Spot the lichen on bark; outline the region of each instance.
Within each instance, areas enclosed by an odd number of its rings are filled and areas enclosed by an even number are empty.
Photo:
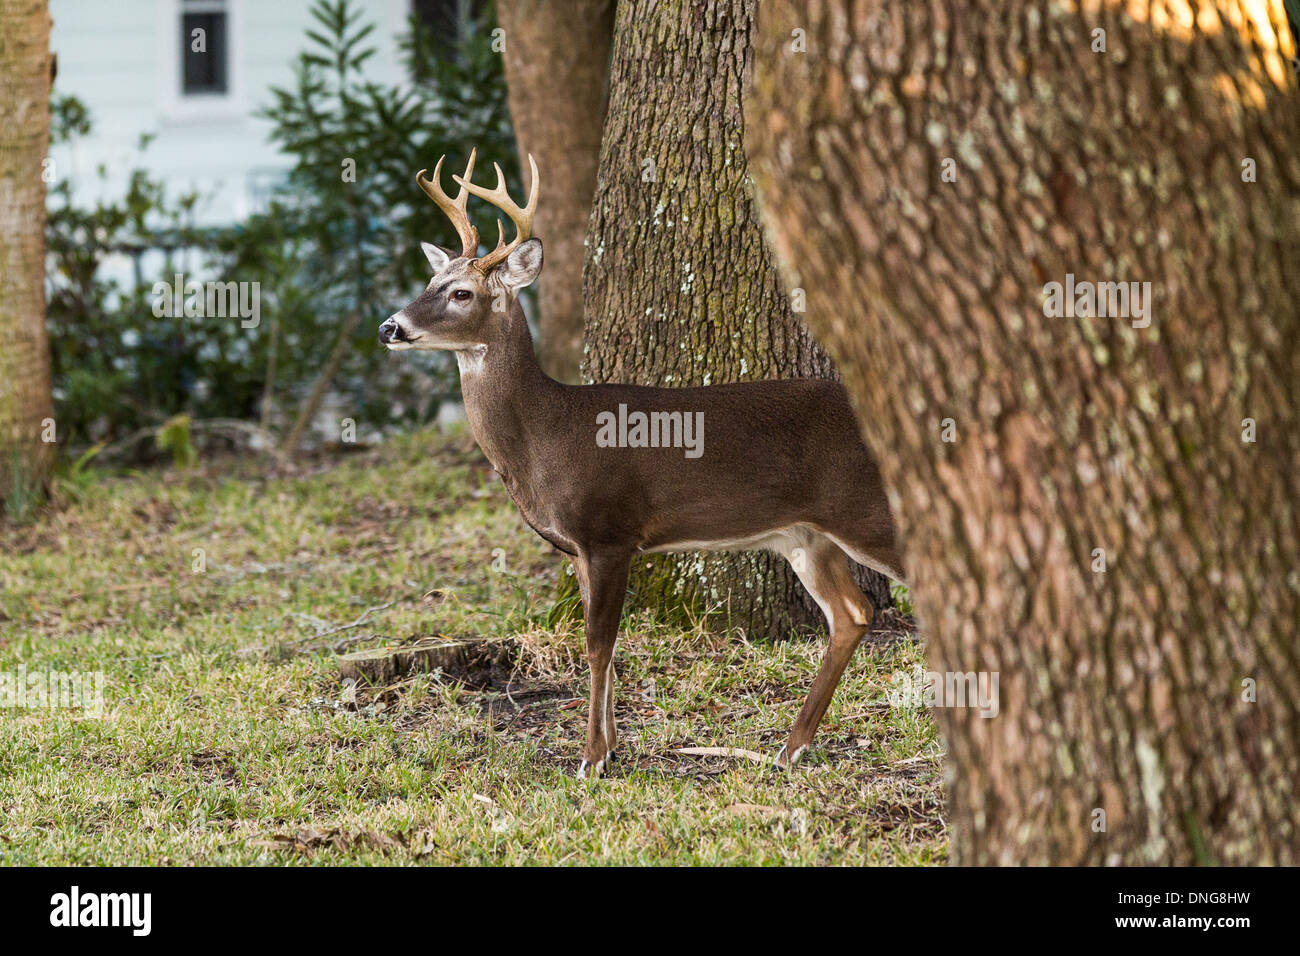
[[[838,362],[891,489],[932,670],[1000,674],[1001,712],[991,720],[966,707],[935,709],[948,749],[948,813],[957,863],[1300,863],[1300,812],[1293,793],[1300,771],[1300,417],[1294,386],[1300,379],[1300,107],[1278,0],[1249,5],[1229,0],[1047,4],[1027,0],[871,2],[764,2],[746,134],[774,243],[791,277],[809,290],[808,321]],[[1151,323],[1141,327],[1132,315],[1048,316],[1046,288],[1070,275],[1089,282],[1151,282]],[[1258,438],[1242,440],[1246,418],[1259,422]],[[806,36],[806,53],[791,51],[794,29]],[[1254,180],[1242,178],[1245,157],[1258,167]],[[1095,51],[1096,29],[1106,30],[1106,52]]]

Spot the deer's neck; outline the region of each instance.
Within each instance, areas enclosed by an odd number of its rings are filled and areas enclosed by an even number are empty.
[[[530,449],[536,449],[539,439],[547,430],[556,406],[555,394],[562,387],[545,374],[536,360],[526,320],[519,305],[515,304],[506,322],[502,323],[494,340],[485,346],[456,353],[467,417],[476,441],[494,467],[505,479],[508,486],[528,473],[531,464]]]

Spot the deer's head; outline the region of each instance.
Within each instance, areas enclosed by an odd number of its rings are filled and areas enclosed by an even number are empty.
[[[506,320],[520,291],[538,278],[543,261],[541,240],[529,237],[538,199],[539,179],[536,164],[530,154],[531,187],[527,207],[521,208],[509,198],[500,166],[494,163],[498,185],[490,190],[470,182],[476,157],[473,150],[464,175],[451,177],[461,188],[454,201],[441,189],[441,169],[444,157],[440,158],[430,181],[421,169],[416,182],[454,224],[463,247],[459,255],[430,243],[420,244],[434,272],[423,294],[379,325],[379,340],[391,350],[419,349],[463,351],[486,345],[494,339],[496,327]],[[498,218],[499,241],[494,250],[478,258],[479,234],[468,218],[466,205],[471,194],[488,201],[506,214],[515,226],[516,237],[507,245],[503,226]]]

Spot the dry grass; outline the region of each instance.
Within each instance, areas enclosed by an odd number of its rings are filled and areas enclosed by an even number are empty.
[[[592,783],[572,779],[584,739],[586,675],[579,627],[546,623],[561,561],[521,520],[469,440],[425,433],[285,474],[263,474],[254,462],[220,462],[196,472],[101,476],[28,527],[0,526],[0,672],[103,671],[106,683],[104,715],[96,719],[77,709],[0,709],[0,858],[9,863],[810,863],[934,863],[945,859],[937,735],[928,714],[885,704],[890,677],[921,659],[907,633],[874,631],[849,671],[810,755],[792,775],[737,757],[684,755],[681,748],[716,747],[775,754],[817,668],[822,642],[751,643],[741,634],[672,627],[642,615],[628,621],[616,658],[621,753],[608,778]],[[480,663],[459,673],[421,674],[379,689],[341,687],[334,656],[340,651],[438,636],[484,641]],[[494,571],[494,549],[504,549],[506,572]]]

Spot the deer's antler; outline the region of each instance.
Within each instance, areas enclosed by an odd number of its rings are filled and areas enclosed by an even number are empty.
[[[450,199],[441,187],[441,168],[446,155],[440,157],[435,167],[432,180],[425,178],[426,169],[421,169],[417,174],[416,179],[419,186],[449,218],[456,230],[462,243],[462,257],[473,257],[477,252],[479,244],[479,235],[477,229],[470,223],[466,210],[469,193],[466,187],[466,181],[472,176],[476,155],[476,149],[472,149],[464,175],[464,179],[453,174],[453,178],[462,185],[455,200]]]
[[[504,227],[498,218],[499,239],[496,249],[471,264],[483,274],[503,261],[531,234],[532,222],[539,196],[539,174],[533,157],[530,153],[528,157],[531,174],[530,194],[526,207],[521,209],[508,195],[503,174],[499,164],[494,163],[497,179],[496,187],[490,190],[470,182],[470,170],[464,177],[453,175],[453,180],[470,193],[490,203],[505,213],[516,227],[516,236],[508,245],[504,239]]]

